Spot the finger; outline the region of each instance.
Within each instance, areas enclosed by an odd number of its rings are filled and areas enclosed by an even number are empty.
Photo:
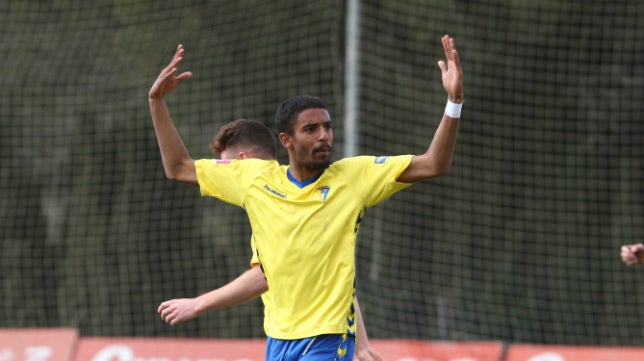
[[[159,77],[162,77],[160,76],[171,74],[175,72],[177,67],[176,68],[175,59],[173,59],[168,65],[161,70]]]
[[[443,73],[447,71],[447,67],[444,61],[443,60],[439,60],[438,63],[439,69],[440,67],[441,72],[443,72]]]
[[[460,59],[457,51],[454,46],[454,48],[452,50],[452,56],[451,60],[458,70],[459,69],[461,68],[460,62]]]
[[[192,77],[192,72],[188,71],[186,71],[177,76],[177,80],[181,81]]]
[[[628,246],[625,255],[622,257],[626,259],[627,264],[632,265],[639,263],[639,259],[638,257],[633,251],[630,246]]]
[[[159,306],[157,311],[158,313],[162,313],[168,306],[168,301],[163,301]]]
[[[166,323],[172,326],[178,323],[179,323],[179,314],[176,312],[172,312],[165,318]]]
[[[445,53],[446,58],[449,59],[451,56],[451,52],[453,49],[452,43],[450,41],[451,38],[447,35],[444,35],[441,40],[442,42]]]
[[[168,67],[170,68],[165,68],[159,75],[156,82],[158,83],[162,83],[164,82],[173,75],[176,71],[176,67]]]
[[[454,39],[450,38],[449,40],[448,38],[448,46],[449,50],[446,50],[446,56],[450,67],[454,66],[458,69],[460,69],[460,60],[455,44]]]
[[[179,44],[175,53],[173,57],[173,61],[174,60],[182,57],[184,52],[183,46],[180,44]]]
[[[173,73],[174,72],[176,72],[176,70],[183,60],[183,57],[179,56],[181,57],[175,57],[170,63],[168,67],[174,69]]]
[[[171,68],[175,68],[179,66],[183,60],[184,58],[183,59],[184,50],[182,49],[177,49],[177,50],[175,54],[170,62],[163,70],[163,71],[167,71]]]
[[[174,317],[174,312],[170,309],[165,309],[162,314],[162,318],[165,322],[169,324],[173,319],[175,316]]]
[[[634,247],[629,247],[629,248],[632,253],[635,260],[635,264],[639,264],[641,262],[640,255],[640,247],[637,246],[637,245]]]
[[[176,66],[177,64],[177,60],[181,61],[183,53],[183,48],[182,50],[181,45],[180,44],[176,51],[171,60],[168,64],[163,70],[164,71],[166,71],[171,68]]]

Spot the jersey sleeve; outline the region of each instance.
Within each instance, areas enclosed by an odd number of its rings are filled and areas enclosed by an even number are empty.
[[[397,179],[405,170],[411,162],[413,155],[401,155],[397,156],[382,156],[380,157],[368,156],[355,157],[346,167],[352,173],[351,177],[359,182],[355,186],[357,191],[362,195],[365,207],[371,207],[386,199],[397,192],[410,186],[412,183],[406,183],[398,182]]]
[[[252,256],[251,255],[250,265],[251,267],[259,264],[259,259],[255,242],[255,238],[253,237],[251,237],[250,246],[251,246]]]
[[[223,201],[242,207],[244,198],[251,184],[261,171],[267,162],[254,159],[240,160],[227,160],[203,159],[195,161],[196,173],[201,195],[219,198]]]

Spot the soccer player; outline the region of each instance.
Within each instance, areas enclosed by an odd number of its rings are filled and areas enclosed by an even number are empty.
[[[621,248],[621,258],[624,263],[628,265],[632,265],[639,264],[644,260],[644,244],[640,243],[636,244],[623,245]]]
[[[251,262],[251,268],[229,283],[219,288],[194,298],[183,298],[168,300],[161,303],[158,310],[164,321],[171,325],[191,320],[208,311],[222,309],[249,301],[261,295],[265,308],[271,308],[270,295],[268,291],[268,285],[259,265],[256,255],[254,240],[251,240],[253,255]],[[213,153],[219,153],[221,160],[257,158],[267,160],[276,160],[276,143],[274,135],[268,127],[256,120],[238,119],[221,127],[210,147]],[[383,356],[370,345],[358,303],[356,297],[355,302],[356,308],[357,332],[356,353],[360,361],[384,361]]]
[[[278,108],[275,120],[280,142],[289,154],[289,165],[280,165],[276,162],[257,159],[234,160],[227,162],[207,159],[193,160],[174,126],[163,97],[191,75],[190,71],[176,75],[178,65],[183,61],[184,50],[180,45],[171,63],[162,71],[149,93],[150,109],[166,175],[169,179],[199,186],[202,196],[212,196],[245,209],[250,221],[259,262],[266,278],[273,308],[271,313],[266,312],[264,325],[267,337],[266,360],[325,360],[348,361],[353,359],[356,333],[354,294],[355,263],[355,243],[358,229],[367,209],[416,182],[447,174],[451,165],[458,130],[463,99],[462,71],[454,40],[446,35],[441,39],[447,61],[439,60],[443,86],[448,95],[447,105],[429,146],[423,154],[376,157],[364,156],[345,158],[334,162],[330,160],[333,137],[331,117],[325,104],[319,97],[297,96],[286,100]]]

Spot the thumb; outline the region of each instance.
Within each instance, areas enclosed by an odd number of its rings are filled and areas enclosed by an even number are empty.
[[[179,81],[183,81],[184,80],[192,77],[192,72],[188,71],[186,71],[177,76],[177,78]]]
[[[438,65],[442,72],[443,72],[447,71],[447,67],[444,61],[443,60],[439,60],[438,63]]]

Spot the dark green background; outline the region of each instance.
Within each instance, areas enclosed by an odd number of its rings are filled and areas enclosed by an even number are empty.
[[[644,84],[644,3],[637,1],[367,1],[362,1],[360,69],[360,154],[423,153],[440,119],[446,98],[435,61],[443,57],[440,38],[445,32],[455,37],[463,66],[466,101],[451,175],[414,186],[368,212],[360,232],[357,253],[357,288],[371,338],[407,338],[575,344],[642,344],[642,269],[624,266],[619,259],[619,245],[641,241],[643,233],[642,91]],[[191,297],[226,283],[248,267],[250,231],[242,211],[212,199],[200,198],[198,190],[165,179],[147,106],[147,91],[180,42],[188,49],[182,68],[195,74],[167,99],[175,122],[194,158],[209,157],[208,144],[220,125],[238,117],[263,119],[270,124],[280,100],[299,93],[317,94],[328,100],[334,120],[337,157],[343,146],[345,7],[344,1],[67,1],[0,1],[0,48],[3,54],[0,81],[0,327],[76,326],[83,335],[234,337],[263,337],[261,302],[210,313],[172,329],[156,316],[157,304],[168,298]]]

